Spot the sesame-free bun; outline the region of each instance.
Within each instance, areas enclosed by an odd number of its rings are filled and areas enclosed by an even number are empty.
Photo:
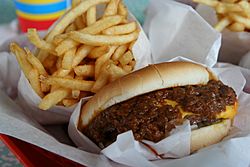
[[[111,83],[104,87],[91,98],[82,108],[81,115],[80,115],[78,128],[81,130],[88,125],[91,121],[96,116],[101,112],[107,108],[115,104],[146,93],[161,89],[180,86],[190,85],[207,84],[209,80],[213,79],[217,80],[216,76],[209,70],[205,67],[194,63],[186,62],[166,62],[160,64],[150,65],[142,69],[129,74]],[[218,142],[224,138],[228,134],[231,124],[231,120],[228,119],[216,124],[197,129],[192,131],[191,144],[191,153],[201,148]]]

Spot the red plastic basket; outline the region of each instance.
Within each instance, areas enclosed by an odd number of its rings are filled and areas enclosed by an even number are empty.
[[[53,153],[47,151],[43,149],[28,143],[22,141],[12,137],[5,135],[0,135],[0,138],[3,142],[17,158],[25,167],[43,167],[47,166],[60,167],[83,167],[83,166],[79,164],[68,159],[62,157]]]

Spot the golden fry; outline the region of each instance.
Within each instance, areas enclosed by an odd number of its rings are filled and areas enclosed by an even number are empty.
[[[215,0],[193,0],[193,2],[200,3],[208,6],[215,7],[218,5],[219,1]]]
[[[63,99],[62,102],[65,107],[70,107],[74,105],[79,101],[75,99]]]
[[[104,16],[103,14],[104,18],[105,16],[109,16],[116,15],[118,10],[118,5],[120,1],[121,0],[110,0],[110,1],[106,8],[104,12]]]
[[[81,43],[92,46],[96,46],[111,45],[123,45],[131,42],[137,39],[139,33],[137,31],[126,35],[116,35],[112,36],[104,35],[95,35],[85,34],[75,31],[74,32],[70,32],[70,37],[76,41],[80,43]]]
[[[41,97],[45,96],[44,95],[41,89],[41,85],[39,79],[39,74],[37,69],[33,68],[29,73],[29,75],[28,79],[30,83],[30,84],[33,89],[37,94],[38,95]]]
[[[224,17],[226,18],[221,19],[215,26],[214,28],[218,31],[220,32],[225,28],[231,23],[231,21],[228,17]]]
[[[79,44],[79,43],[71,39],[67,39],[63,41],[56,47],[56,48],[55,50],[58,56],[61,56],[70,49],[71,49],[78,46]]]
[[[73,59],[74,59],[76,51],[76,48],[75,47],[71,49],[66,52],[63,58],[62,63],[62,68],[66,70],[71,70],[72,68]]]
[[[42,64],[39,60],[39,59],[36,58],[28,48],[24,48],[24,51],[25,49],[27,55],[27,59],[29,62],[33,67],[33,68],[37,69],[39,74],[47,76],[45,75],[48,75]]]
[[[79,64],[80,64],[83,59],[89,54],[93,47],[92,46],[82,45],[82,46],[78,48],[75,56],[73,60],[72,65],[73,69],[75,67]]]
[[[99,46],[101,47],[97,47],[92,50],[87,57],[92,59],[96,59],[100,57],[109,51],[109,46]]]
[[[47,110],[52,107],[54,106],[65,98],[70,94],[70,90],[63,88],[59,88],[54,91],[46,95],[42,100],[38,107],[43,110]]]
[[[94,83],[94,81],[90,81],[74,79],[58,77],[56,77],[52,76],[42,80],[42,82],[43,82],[49,85],[56,85],[61,87],[70,89],[74,90],[89,91],[90,91]]]
[[[131,33],[135,31],[137,27],[136,22],[131,22],[131,23],[120,25],[114,26],[107,29],[103,31],[103,34],[108,35],[120,35],[127,34]]]
[[[227,28],[230,29],[232,31],[236,32],[240,32],[244,31],[245,27],[244,24],[236,22],[234,23]]]
[[[36,30],[37,29],[30,28],[29,30],[28,28],[27,36],[30,42],[36,46],[38,48],[46,51],[55,55],[55,46],[52,44],[45,41],[41,39],[40,38]]]
[[[133,58],[133,55],[131,51],[127,51],[126,53],[119,58],[119,61],[123,67],[124,66],[126,65],[133,60],[134,56]]]
[[[95,73],[95,69],[94,65],[82,65],[78,66],[74,68],[74,72],[75,72],[77,76],[83,76],[90,77],[94,77]]]
[[[128,45],[122,45],[118,47],[112,56],[112,60],[116,61],[117,60],[125,53],[128,48]]]
[[[86,17],[87,26],[89,26],[95,23],[96,21],[96,6],[92,6],[94,7],[89,8],[87,12]]]
[[[26,54],[24,50],[18,46],[19,45],[15,43],[11,43],[10,46],[10,50],[15,56],[23,72],[27,79],[28,77],[29,79],[29,73],[32,69],[32,65],[28,62],[26,58]]]
[[[84,13],[91,7],[96,5],[98,4],[107,3],[111,0],[84,0],[77,6],[68,11],[65,15],[55,26],[49,33],[46,38],[46,41],[51,42],[56,35],[63,33],[66,27],[74,20],[79,16]]]
[[[118,6],[118,14],[122,16],[127,17],[128,15],[128,11],[122,0],[121,0]]]

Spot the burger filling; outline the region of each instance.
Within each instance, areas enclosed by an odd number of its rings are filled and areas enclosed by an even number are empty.
[[[106,109],[94,118],[87,127],[83,129],[84,134],[102,148],[106,147],[116,140],[117,135],[132,129],[135,139],[139,141],[144,139],[157,142],[163,139],[169,135],[170,131],[178,125],[182,124],[185,119],[189,120],[191,125],[197,125],[198,127],[207,126],[219,122],[224,119],[233,118],[236,113],[235,105],[237,101],[235,93],[233,89],[225,85],[220,81],[210,80],[207,85],[193,85],[170,88],[155,91],[138,96],[135,97],[128,100],[114,105]]]

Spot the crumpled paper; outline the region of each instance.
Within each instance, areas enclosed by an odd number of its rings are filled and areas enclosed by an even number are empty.
[[[240,61],[242,57],[250,51],[249,42],[250,44],[250,33],[248,32],[233,32],[225,28],[222,32],[222,45],[220,51],[219,57],[219,61],[225,62],[229,62],[235,64],[239,64]],[[217,18],[215,10],[213,8],[203,5],[198,5],[196,8],[197,12],[211,25],[214,26],[217,22]]]
[[[205,64],[211,67],[216,63],[221,41],[221,35],[217,32],[203,19],[199,15],[192,7],[169,0],[151,0],[148,9],[146,13],[146,18],[144,28],[149,37],[151,44],[153,59],[154,63],[158,63],[164,60],[166,61],[178,56],[187,57],[192,60],[198,62]]]

